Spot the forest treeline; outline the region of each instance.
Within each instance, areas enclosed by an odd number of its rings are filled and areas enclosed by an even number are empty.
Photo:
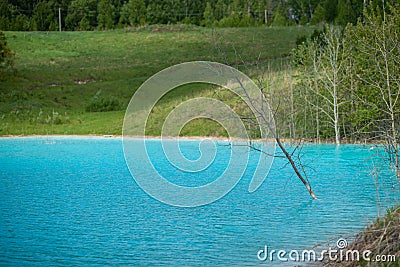
[[[129,26],[136,26],[154,24],[185,23],[203,26],[230,27],[266,25],[278,26],[316,24],[323,22],[345,25],[349,23],[355,24],[363,12],[364,7],[374,3],[380,4],[381,0],[366,1],[362,0],[231,0],[98,0],[0,0],[0,30],[21,31],[53,31],[59,29],[59,18],[62,30],[86,30],[123,28]]]

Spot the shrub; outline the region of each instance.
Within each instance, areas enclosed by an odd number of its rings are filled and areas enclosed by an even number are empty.
[[[53,110],[51,114],[44,113],[41,109],[37,117],[32,116],[31,115],[29,121],[33,124],[58,125],[67,124],[71,123],[70,122],[70,119],[66,112],[63,115]]]
[[[121,106],[120,102],[116,99],[112,97],[108,98],[96,98],[91,101],[85,108],[86,112],[103,112],[120,110]]]
[[[0,67],[12,67],[14,63],[14,53],[7,45],[6,37],[2,31],[0,31]]]
[[[226,17],[223,18],[216,24],[220,27],[246,27],[253,26],[254,24],[254,19],[250,16],[252,15],[246,14],[233,13]]]

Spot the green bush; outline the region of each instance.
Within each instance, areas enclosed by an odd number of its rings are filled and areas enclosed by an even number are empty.
[[[121,103],[116,99],[112,97],[108,98],[97,98],[93,99],[91,103],[90,103],[85,107],[86,112],[99,112],[116,111],[121,109]]]
[[[66,112],[63,115],[53,110],[51,114],[45,113],[41,110],[40,111],[37,117],[29,115],[30,119],[29,120],[31,124],[35,125],[39,124],[50,125],[57,125],[68,124],[70,123],[70,119]]]
[[[14,53],[7,45],[6,37],[2,31],[0,31],[0,67],[12,67],[14,63]]]
[[[253,26],[254,24],[254,19],[250,16],[252,15],[246,14],[233,13],[226,17],[222,18],[218,23],[218,26],[221,27],[246,27]]]

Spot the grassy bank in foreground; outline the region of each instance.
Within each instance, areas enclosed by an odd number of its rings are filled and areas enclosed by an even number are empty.
[[[148,78],[159,71],[174,64],[196,60],[223,61],[216,47],[219,46],[227,55],[228,61],[233,64],[242,61],[253,62],[260,58],[266,64],[288,54],[294,46],[298,36],[310,34],[314,29],[310,27],[254,28],[232,28],[212,30],[198,27],[180,26],[154,26],[148,29],[87,32],[6,32],[9,46],[16,52],[15,71],[0,72],[0,135],[65,134],[121,134],[122,123],[126,106],[137,88]],[[206,85],[193,84],[173,91],[163,98],[161,102],[154,110],[147,129],[149,135],[159,135],[163,118],[179,103],[183,100],[199,96],[214,96],[213,89]],[[225,132],[214,122],[198,119],[186,125],[182,132],[183,135],[224,136]],[[229,95],[225,95],[228,104],[236,104]]]
[[[359,251],[361,256],[364,251],[368,250],[372,252],[366,256],[371,260],[367,261],[360,256],[360,261],[344,261],[340,262],[336,261],[328,261],[324,262],[323,266],[349,267],[364,266],[388,266],[395,267],[400,266],[400,206],[388,210],[385,216],[377,218],[377,220],[360,233],[355,236],[355,241],[345,248],[345,253],[350,250],[355,251]]]

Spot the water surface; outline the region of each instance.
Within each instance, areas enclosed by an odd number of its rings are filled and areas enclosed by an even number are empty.
[[[381,172],[379,183],[379,203],[374,179],[369,175],[371,150],[362,146],[346,145],[337,148],[333,145],[308,145],[304,147],[304,161],[315,170],[309,170],[309,179],[319,199],[312,201],[304,187],[282,160],[276,159],[264,184],[255,193],[248,193],[248,188],[255,165],[251,163],[244,176],[233,190],[223,198],[212,204],[195,208],[178,208],[161,203],[147,195],[135,182],[125,165],[121,139],[54,137],[6,138],[0,140],[0,265],[53,265],[58,266],[73,265],[192,266],[242,266],[273,265],[278,263],[260,263],[256,253],[266,245],[273,249],[304,249],[333,238],[355,233],[374,220],[379,210],[384,213],[384,208],[396,204],[399,196],[399,186],[389,173]],[[230,147],[220,146],[214,163],[206,171],[206,175],[182,175],[158,155],[161,142],[154,140],[149,144],[158,168],[164,175],[173,177],[175,183],[191,186],[207,183],[218,176],[227,160],[224,155]],[[197,140],[183,143],[183,153],[195,160],[199,156]]]

